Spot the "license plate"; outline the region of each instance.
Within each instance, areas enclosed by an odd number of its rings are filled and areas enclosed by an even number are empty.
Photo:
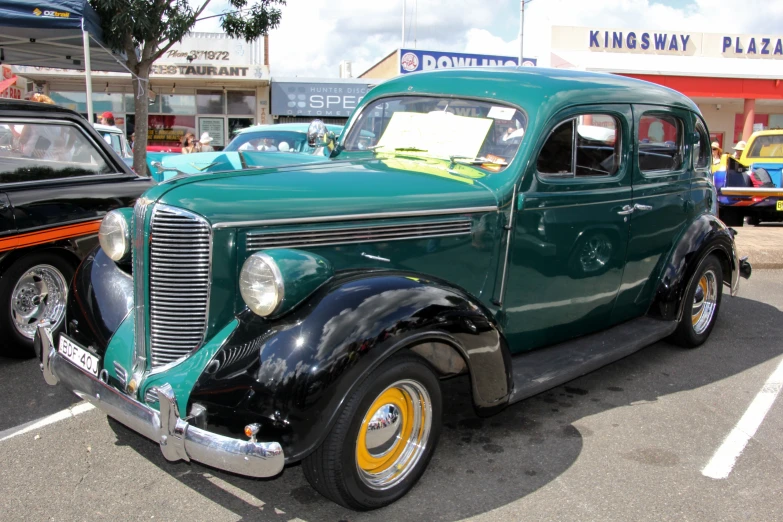
[[[81,368],[97,377],[99,373],[100,362],[100,358],[90,353],[65,336],[61,334],[59,342],[59,353],[67,358],[76,365]]]
[[[779,211],[783,211],[783,200],[778,200],[776,203],[776,210]]]

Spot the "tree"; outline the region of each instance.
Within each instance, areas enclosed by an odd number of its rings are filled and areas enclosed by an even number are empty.
[[[134,168],[138,174],[146,174],[146,152],[148,133],[148,102],[140,103],[148,98],[150,69],[153,63],[189,33],[211,0],[120,0],[88,0],[100,17],[105,40],[111,48],[125,53],[127,57],[126,65],[133,73],[132,83],[136,97],[135,110],[135,125]],[[278,26],[281,18],[281,12],[275,5],[285,5],[285,0],[227,0],[229,10],[220,16],[222,29],[231,37],[244,39],[249,42],[259,38]]]

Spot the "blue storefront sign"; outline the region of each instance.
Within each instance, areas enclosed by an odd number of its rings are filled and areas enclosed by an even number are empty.
[[[486,55],[406,49],[400,49],[399,54],[400,63],[399,72],[403,74],[420,71],[461,67],[511,66],[518,66],[518,57],[491,55]],[[537,59],[523,58],[523,66],[536,66]]]

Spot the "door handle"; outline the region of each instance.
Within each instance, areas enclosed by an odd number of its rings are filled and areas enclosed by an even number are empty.
[[[637,210],[644,211],[651,210],[654,208],[650,205],[634,204],[634,209]]]
[[[617,213],[624,216],[632,214],[635,210],[635,207],[634,207],[630,205],[626,205],[621,208],[623,209],[617,212]]]

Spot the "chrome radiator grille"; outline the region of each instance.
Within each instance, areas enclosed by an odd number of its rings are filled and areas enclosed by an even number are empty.
[[[443,221],[420,223],[410,223],[391,225],[379,225],[342,228],[322,228],[310,230],[298,230],[287,232],[252,232],[247,234],[247,248],[253,250],[275,248],[311,247],[358,243],[418,239],[471,234],[471,219],[460,218]]]
[[[209,295],[211,247],[211,229],[204,219],[192,213],[176,208],[159,205],[154,209],[151,221],[149,299],[150,308],[149,313],[151,366],[155,368],[179,359],[199,347],[205,335]]]

